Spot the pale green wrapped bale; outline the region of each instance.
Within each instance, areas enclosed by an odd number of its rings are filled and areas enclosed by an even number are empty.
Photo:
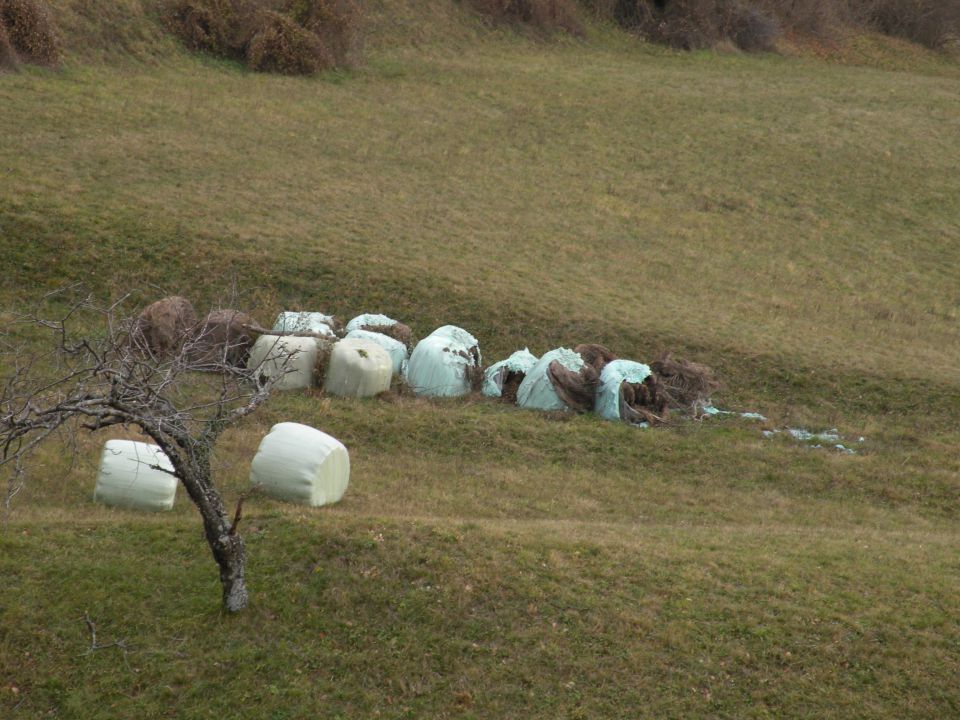
[[[262,375],[268,378],[280,376],[275,385],[276,389],[287,390],[308,388],[314,386],[319,347],[317,340],[311,337],[261,335],[251,350],[247,365],[249,369],[256,370]]]
[[[342,340],[334,345],[327,366],[324,389],[327,393],[343,397],[371,397],[389,389],[393,373],[393,364],[389,354],[380,345],[373,341],[355,338]]]
[[[595,404],[595,412],[603,418],[613,421],[620,421],[624,415],[622,406],[623,398],[621,390],[622,383],[638,384],[644,382],[651,373],[650,367],[645,364],[628,360],[619,359],[606,363],[601,374]]]
[[[335,336],[334,326],[335,321],[333,316],[317,312],[306,312],[284,311],[279,314],[272,329],[277,332],[304,332]]]
[[[320,430],[299,423],[285,422],[274,425],[262,441],[252,462],[250,474],[251,485],[260,487],[265,494],[283,501],[316,507],[337,502],[342,498],[349,484],[350,464],[348,451],[342,443]]]
[[[94,501],[109,505],[147,511],[170,511],[174,504],[178,480],[172,473],[174,469],[167,456],[155,445],[135,441],[115,439],[105,442],[94,493]]]
[[[345,328],[348,333],[355,330],[360,330],[367,326],[374,327],[389,327],[397,324],[397,321],[385,315],[365,313],[358,316],[350,320],[347,324]]]
[[[564,411],[570,409],[567,405],[558,395],[549,376],[549,366],[555,361],[568,370],[578,373],[584,366],[584,361],[579,354],[567,348],[558,348],[548,352],[542,356],[526,375],[517,392],[517,404],[521,407],[546,411]]]
[[[495,363],[485,370],[482,392],[485,396],[499,398],[503,395],[504,384],[511,375],[516,374],[526,375],[537,364],[538,358],[531,353],[528,348],[515,352],[506,359]]]
[[[431,397],[455,397],[467,394],[471,389],[470,370],[480,367],[481,359],[478,342],[471,334],[461,328],[447,325],[439,328],[418,343],[407,364],[406,380],[416,394]]]
[[[353,339],[374,342],[385,350],[391,358],[393,370],[393,374],[399,374],[404,367],[408,356],[408,351],[406,346],[401,342],[384,334],[365,330],[355,329],[349,331],[345,338],[349,340]]]

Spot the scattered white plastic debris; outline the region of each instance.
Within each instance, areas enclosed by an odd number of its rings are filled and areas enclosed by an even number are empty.
[[[485,370],[482,392],[485,396],[499,398],[502,394],[504,382],[511,373],[521,373],[525,375],[536,365],[538,358],[529,352],[528,348],[515,352],[505,359],[493,364]]]
[[[333,316],[317,312],[302,312],[284,311],[279,314],[272,329],[278,332],[308,332],[326,335],[335,336]]]
[[[266,494],[284,501],[313,506],[320,506],[340,501],[349,483],[350,465],[348,451],[342,443],[320,430],[299,423],[285,422],[274,425],[262,441],[251,465],[250,479],[253,486],[260,486]]]
[[[315,384],[315,378],[318,350],[317,340],[309,337],[261,335],[252,348],[247,365],[250,370],[257,369],[259,373],[269,378],[281,376],[276,382],[275,388],[284,390],[308,388]]]
[[[448,325],[439,328],[418,343],[411,355],[407,365],[406,376],[407,381],[416,394],[431,397],[455,397],[467,394],[471,388],[471,381],[467,371],[471,368],[480,367],[481,357],[478,342],[474,336],[459,327]]]
[[[333,346],[327,367],[324,389],[327,393],[343,397],[371,397],[389,389],[393,371],[393,364],[390,356],[382,346],[370,340],[354,338],[341,340]]]
[[[155,445],[129,440],[114,439],[106,442],[103,451],[94,493],[94,500],[109,505],[149,511],[170,511],[174,504],[178,480],[172,473],[174,469],[167,456]]]
[[[701,412],[705,415],[709,416],[726,415],[737,415],[745,419],[757,420],[763,422],[767,421],[767,418],[761,414],[756,412],[738,412],[718,409],[712,405],[706,405],[701,408]]]
[[[783,432],[799,442],[808,443],[811,449],[823,449],[826,443],[839,452],[852,455],[858,451],[839,442],[842,438],[836,428],[817,433],[801,428],[788,428],[782,431],[780,429],[764,430],[762,434],[766,438],[771,438]],[[861,435],[856,442],[860,443],[865,442],[865,438]]]
[[[795,439],[803,442],[816,441],[820,442],[837,443],[841,440],[840,436],[836,428],[820,433],[815,433],[805,429],[799,428],[787,428],[786,432]]]

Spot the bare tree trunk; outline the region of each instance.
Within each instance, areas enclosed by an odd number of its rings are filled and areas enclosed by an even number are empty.
[[[245,545],[240,535],[227,535],[220,538],[219,547],[214,549],[214,555],[220,569],[220,575],[222,587],[222,601],[224,609],[228,612],[238,612],[247,606],[249,597],[245,581]]]

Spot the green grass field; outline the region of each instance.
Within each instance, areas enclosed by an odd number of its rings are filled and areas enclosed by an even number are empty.
[[[765,414],[769,422],[717,419],[642,431],[586,416],[555,419],[473,398],[446,403],[395,397],[360,402],[286,393],[224,437],[217,454],[218,481],[231,504],[247,486],[250,459],[271,423],[288,420],[308,423],[339,437],[351,451],[351,486],[340,505],[312,510],[255,498],[245,507],[252,606],[238,617],[220,616],[218,580],[195,512],[182,492],[173,513],[150,517],[90,503],[103,434],[82,438],[75,463],[66,448],[47,447],[0,537],[0,717],[505,718],[942,718],[960,716],[960,532],[960,172],[960,64],[924,51],[858,39],[838,63],[811,58],[665,51],[594,26],[586,42],[541,41],[484,29],[453,3],[427,10],[395,0],[374,3],[365,65],[307,80],[266,76],[181,52],[131,0],[97,14],[95,2],[61,0],[69,54],[65,69],[0,76],[0,242],[5,260],[0,299],[11,310],[67,282],[86,281],[104,298],[138,287],[143,299],[177,291],[204,309],[236,284],[261,323],[283,308],[388,313],[424,335],[440,324],[459,324],[475,334],[489,363],[527,344],[533,352],[594,340],[641,361],[668,349],[716,367],[725,384],[716,404]],[[838,429],[847,438],[866,437],[849,456],[760,433],[785,426]],[[99,642],[125,644],[91,652],[84,612],[96,623]]]

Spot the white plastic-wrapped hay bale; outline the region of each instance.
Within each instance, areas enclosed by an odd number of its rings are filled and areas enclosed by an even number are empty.
[[[167,456],[155,445],[135,441],[115,439],[105,442],[94,492],[94,501],[114,506],[150,511],[167,511],[173,508],[178,481],[172,474],[173,468]]]
[[[274,425],[262,441],[251,465],[250,479],[253,486],[260,486],[266,494],[287,502],[315,506],[335,503],[341,499],[348,485],[350,470],[349,454],[344,445],[331,436],[317,429],[298,423],[285,422]]]
[[[477,340],[469,333],[461,328],[449,325],[439,328],[418,343],[411,355],[407,365],[406,379],[416,394],[434,397],[454,397],[466,394],[472,389],[468,370],[481,366],[481,357]]]
[[[601,374],[596,399],[595,412],[603,418],[613,421],[619,421],[623,419],[624,415],[622,387],[623,383],[638,384],[644,382],[651,373],[650,367],[645,364],[628,360],[616,359],[606,364]]]
[[[383,314],[378,314],[364,313],[350,320],[345,327],[348,333],[354,330],[360,330],[367,326],[376,327],[387,327],[395,325],[399,322]]]
[[[357,330],[362,330],[384,334],[402,343],[409,349],[412,344],[412,331],[409,326],[385,315],[365,313],[350,320],[345,327],[347,333]]]
[[[551,363],[557,361],[566,369],[577,372],[584,366],[584,361],[579,354],[567,348],[558,348],[545,353],[540,359],[527,373],[517,392],[517,404],[524,408],[548,411],[569,410],[569,408],[556,392],[548,373]]]
[[[388,353],[378,344],[369,340],[359,339],[344,339],[334,345],[328,362],[324,390],[330,394],[345,397],[370,397],[389,389],[393,373],[393,363]]]
[[[335,321],[333,316],[317,312],[306,312],[284,311],[279,314],[271,330],[278,332],[307,332],[325,335],[335,336],[334,326]]]
[[[257,369],[260,374],[269,378],[281,376],[277,381],[275,387],[279,389],[300,389],[314,386],[318,351],[318,344],[314,338],[309,337],[261,335],[251,350],[247,365],[250,370]]]
[[[514,352],[506,359],[495,363],[485,370],[482,391],[485,396],[498,398],[503,396],[504,386],[510,379],[523,377],[537,364],[538,358],[531,353],[527,347],[522,350]]]
[[[408,355],[407,347],[401,342],[384,334],[370,331],[357,329],[348,332],[345,339],[352,340],[361,340],[377,344],[387,352],[391,359],[394,374],[400,373],[406,363]]]

